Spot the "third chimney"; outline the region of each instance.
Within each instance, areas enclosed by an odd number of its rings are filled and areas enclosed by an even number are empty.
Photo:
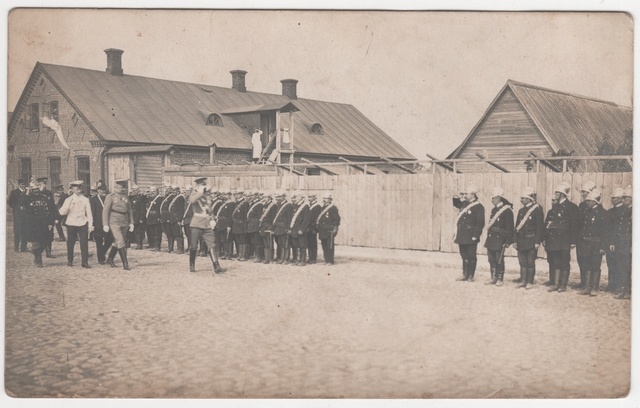
[[[124,51],[119,49],[110,48],[103,51],[107,54],[107,65],[106,72],[112,75],[117,76],[123,76],[122,61],[122,55]]]

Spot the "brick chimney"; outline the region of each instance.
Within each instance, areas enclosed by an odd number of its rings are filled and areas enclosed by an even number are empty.
[[[241,70],[233,70],[229,72],[232,74],[232,89],[234,89],[240,92],[246,92],[245,80],[245,76],[247,73],[247,71]]]
[[[110,48],[103,51],[107,54],[107,65],[106,72],[112,75],[117,76],[123,76],[122,61],[122,56],[123,50]]]
[[[280,81],[282,84],[282,95],[286,96],[290,99],[297,99],[297,86],[298,80],[294,79],[284,79]]]

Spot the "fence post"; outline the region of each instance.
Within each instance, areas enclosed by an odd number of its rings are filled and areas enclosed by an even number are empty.
[[[562,168],[563,173],[566,173],[567,171],[567,159],[563,159],[563,170]]]

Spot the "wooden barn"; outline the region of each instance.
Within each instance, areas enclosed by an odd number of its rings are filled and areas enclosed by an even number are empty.
[[[168,166],[218,164],[245,164],[252,159],[251,135],[258,126],[263,130],[262,140],[263,148],[261,160],[265,163],[302,163],[307,160],[317,163],[344,161],[379,161],[384,172],[402,172],[402,167],[389,164],[394,161],[416,160],[414,156],[391,138],[352,105],[299,98],[296,79],[282,79],[282,95],[248,91],[245,85],[246,71],[231,70],[231,88],[151,78],[125,74],[122,65],[122,50],[107,49],[107,69],[103,71],[41,63],[36,64],[9,121],[8,146],[8,172],[9,188],[19,178],[29,179],[33,176],[49,176],[52,186],[80,178],[88,185],[102,178],[110,186],[116,178],[129,178],[144,188],[162,183],[162,168]],[[308,169],[309,174],[322,174],[321,166]]]
[[[561,152],[570,153],[574,156],[595,156],[601,154],[609,146],[611,150],[627,145],[632,146],[632,108],[617,105],[611,102],[585,97],[508,80],[475,126],[457,149],[449,155],[447,159],[475,159],[475,162],[461,162],[456,164],[456,169],[463,173],[486,172],[501,172],[479,159],[478,154],[512,172],[527,172],[526,161],[508,162],[503,160],[508,159],[532,157],[530,152],[539,157],[550,157]],[[601,171],[602,163],[594,160],[579,162],[577,171]],[[541,168],[550,172],[548,167]]]

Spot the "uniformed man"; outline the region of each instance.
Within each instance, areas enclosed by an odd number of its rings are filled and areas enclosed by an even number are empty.
[[[238,249],[238,261],[245,261],[248,257],[246,240],[247,228],[247,214],[249,207],[249,205],[242,189],[237,189],[235,195],[236,204],[232,214],[232,233]]]
[[[26,194],[21,198],[19,205],[24,208],[25,222],[25,233],[27,241],[32,242],[32,250],[36,267],[43,268],[42,254],[49,242],[50,233],[53,231],[53,227],[55,220],[58,216],[56,207],[51,196],[41,189],[39,183],[33,182],[29,187]]]
[[[608,274],[608,284],[604,291],[609,292],[618,292],[621,288],[620,283],[621,279],[619,269],[616,264],[617,257],[610,249],[611,241],[616,239],[624,222],[626,216],[627,208],[623,203],[623,199],[624,189],[620,187],[613,189],[610,199],[613,206],[607,212],[606,217],[605,244],[605,252]]]
[[[92,198],[97,196],[98,194],[97,186],[91,185],[89,189],[90,189],[89,195],[90,203]],[[89,241],[95,241],[94,236],[98,227],[97,228],[96,219],[94,215],[94,231],[89,233]],[[105,184],[101,184],[101,188],[102,186],[106,192],[106,186],[103,185]],[[104,197],[103,200],[104,202]]]
[[[599,189],[593,188],[585,198],[586,208],[581,215],[577,243],[576,248],[576,252],[580,267],[584,269],[584,275],[585,283],[584,287],[578,294],[596,296],[599,289],[601,270],[602,258],[605,252],[605,244],[603,237],[606,233],[605,228],[606,222],[606,212],[601,205],[601,193]]]
[[[213,207],[215,204],[215,199],[214,194],[209,187],[206,186],[207,178],[205,177],[201,177],[194,180],[194,186],[191,190],[189,197],[187,197],[188,208],[186,212],[189,222],[189,226],[192,220],[193,214],[193,205],[189,199],[195,190],[199,189],[200,186],[207,187],[202,191],[206,191],[209,194],[207,199],[213,201],[210,205],[212,214],[213,214],[215,220],[215,212],[213,212]],[[191,242],[191,236],[192,234],[190,226],[189,228],[189,234],[188,238],[190,242],[189,245],[189,254],[190,258],[198,255],[198,250],[200,250],[203,257],[208,257],[208,249],[204,241],[201,237],[195,242]]]
[[[192,244],[191,245],[191,240],[190,223],[193,216],[193,209],[191,204],[188,199],[191,194],[193,190],[193,185],[187,184],[183,190],[184,190],[183,194],[185,198],[186,206],[183,215],[182,222],[182,226],[184,234],[187,240],[187,247],[184,252],[190,252]]]
[[[113,242],[113,237],[111,233],[105,233],[103,229],[104,226],[102,222],[102,214],[107,194],[106,186],[102,185],[96,189],[97,194],[94,195],[89,199],[91,208],[94,225],[93,234],[96,248],[98,263],[103,266],[106,262],[106,252]]]
[[[114,260],[116,252],[120,255],[124,270],[130,270],[128,263],[126,244],[127,230],[131,232],[134,230],[133,210],[130,201],[126,192],[128,181],[127,179],[120,179],[115,181],[114,192],[108,195],[104,204],[103,215],[103,231],[107,233],[111,231],[114,238],[114,242],[107,260],[111,267],[115,267]]]
[[[463,276],[457,280],[473,282],[477,263],[477,246],[484,227],[485,222],[484,207],[478,200],[477,195],[477,188],[473,185],[469,185],[466,190],[458,196],[453,196],[453,205],[460,210],[455,222],[456,233],[455,231],[454,242],[458,244],[460,253],[463,263]]]
[[[293,207],[291,203],[287,201],[285,192],[279,189],[276,193],[276,198],[277,210],[273,222],[271,231],[277,245],[275,262],[281,264],[282,264],[289,259],[289,250],[290,246],[289,237],[287,231],[293,215]]]
[[[622,288],[620,293],[616,299],[629,299],[631,291],[632,263],[631,241],[632,237],[632,186],[627,186],[624,190],[622,196],[624,205],[626,209],[616,229],[612,230],[611,234],[617,236],[610,239],[610,250],[616,254],[616,262],[619,268]]]
[[[504,253],[507,247],[513,243],[514,218],[511,203],[504,197],[505,193],[503,189],[499,187],[495,187],[492,192],[491,200],[493,205],[487,227],[487,237],[485,243],[485,248],[487,248],[488,260],[490,265],[492,280],[487,284],[494,284],[502,287],[505,268],[504,257]]]
[[[58,185],[56,189],[56,193],[54,195],[54,201],[55,199],[57,209],[60,210],[66,199],[66,198],[70,196],[66,193],[63,185]],[[56,230],[58,234],[60,243],[66,240],[64,231],[63,226],[65,223],[66,216],[61,216],[55,223]]]
[[[27,191],[27,182],[23,179],[18,179],[17,181],[18,187],[10,192],[7,203],[12,210],[13,221],[14,249],[15,252],[28,252],[25,227],[25,222],[26,224],[24,209],[20,204]]]
[[[164,188],[165,194],[160,206],[160,215],[162,226],[162,230],[165,235],[167,239],[168,248],[166,252],[170,253],[173,252],[175,240],[173,233],[173,229],[171,225],[171,214],[169,208],[172,201],[176,195],[170,184],[166,184]]]
[[[66,198],[59,211],[60,216],[66,217],[66,223],[68,235],[67,246],[67,254],[68,266],[73,266],[74,250],[76,240],[80,240],[81,260],[82,268],[90,268],[88,261],[89,254],[88,251],[88,233],[94,229],[92,211],[89,199],[83,195],[83,180],[77,180],[70,183],[70,187],[73,194]]]
[[[260,235],[260,221],[264,208],[264,204],[261,199],[257,190],[252,191],[253,200],[247,212],[247,235],[251,242],[255,252],[256,258],[254,262],[259,263],[263,262],[264,258],[264,252],[262,244],[262,239]]]
[[[195,246],[201,239],[205,241],[209,249],[208,253],[212,262],[214,274],[224,272],[219,263],[214,234],[214,230],[216,222],[215,217],[212,211],[213,198],[211,196],[210,191],[204,184],[207,178],[200,178],[196,180],[196,186],[193,191],[188,200],[192,204],[193,212],[193,217],[191,221],[191,241]],[[195,265],[197,254],[197,247],[190,248],[190,272],[196,272]]]
[[[264,208],[259,221],[259,231],[262,241],[262,246],[264,249],[264,264],[269,264],[273,259],[273,250],[274,246],[273,237],[273,221],[276,215],[278,208],[275,199],[275,194],[271,195],[264,194],[262,201]]]
[[[309,206],[305,201],[305,195],[299,191],[294,194],[295,198],[295,207],[293,216],[289,228],[289,232],[294,255],[293,257],[292,264],[295,260],[295,265],[302,266],[306,265],[307,234],[310,221],[310,213]]]
[[[150,186],[147,199],[146,200],[146,212],[145,214],[147,238],[149,243],[149,247],[153,252],[157,252],[161,250],[162,232],[162,225],[160,209],[164,197],[159,195],[158,187],[154,186]]]
[[[536,201],[536,195],[532,187],[526,187],[521,194],[521,202],[522,206],[518,212],[515,225],[515,234],[514,247],[517,251],[520,268],[520,284],[516,287],[525,287],[525,289],[532,289],[536,270],[535,265],[538,249],[544,237],[544,213],[542,208]]]
[[[587,181],[582,184],[580,191],[581,201],[578,206],[580,217],[583,217],[588,207],[586,200],[586,198],[589,194],[596,186],[595,182],[591,181]],[[585,288],[586,284],[586,270],[589,266],[582,262],[586,262],[584,258],[577,257],[577,259],[580,271],[580,283],[575,288],[581,289]]]
[[[326,265],[330,266],[334,264],[335,244],[335,237],[338,232],[341,220],[338,209],[333,203],[332,194],[328,191],[323,194],[323,207],[316,221],[318,228],[318,234],[323,251],[323,255]]]
[[[551,266],[554,270],[554,280],[553,285],[548,291],[552,291],[565,292],[568,281],[570,272],[570,250],[575,247],[577,240],[577,236],[580,220],[579,210],[577,205],[569,201],[570,186],[567,182],[562,182],[554,189],[554,195],[557,202],[548,212],[545,221],[545,238],[544,242]]]
[[[170,204],[169,203],[170,223],[171,232],[174,240],[177,245],[177,254],[184,254],[184,240],[182,232],[182,223],[186,200],[184,196],[181,193],[178,185],[173,185],[172,188],[174,194]]]
[[[307,235],[308,259],[308,264],[315,264],[317,260],[317,248],[318,234],[317,219],[323,207],[317,202],[317,193],[310,192],[307,196],[310,208],[309,213],[309,225]]]
[[[219,249],[220,259],[232,259],[233,251],[233,245],[231,233],[232,225],[233,222],[232,217],[236,204],[234,200],[231,191],[225,191],[224,195],[225,201],[217,205],[216,220],[217,220],[215,228],[216,245]]]
[[[51,191],[46,188],[46,186],[48,179],[47,177],[40,177],[36,179],[36,183],[41,193],[46,196],[50,199],[52,205],[55,207],[55,203],[53,195]],[[52,244],[54,237],[54,231],[52,226],[48,233],[47,240],[45,248],[46,258],[54,258],[56,257],[52,254]],[[57,220],[58,222],[60,217],[56,207],[56,211],[54,211],[54,217],[53,224],[54,226]]]
[[[146,211],[145,196],[140,193],[140,187],[136,184],[132,184],[129,198],[133,210],[134,226],[134,231],[129,234],[128,247],[130,247],[130,243],[135,242],[136,244],[136,250],[142,250],[145,233],[145,219]]]

